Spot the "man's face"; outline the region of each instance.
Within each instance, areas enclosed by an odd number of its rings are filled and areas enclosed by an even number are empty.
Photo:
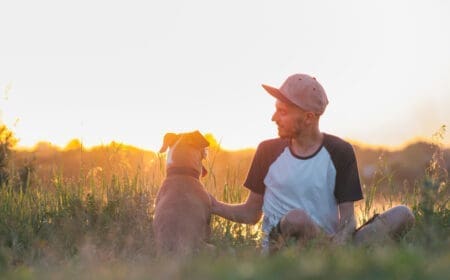
[[[276,123],[278,127],[278,133],[281,138],[293,138],[299,136],[305,128],[307,124],[307,112],[301,109],[296,106],[281,102],[282,101],[277,100],[275,104],[275,112],[272,117],[272,121]]]

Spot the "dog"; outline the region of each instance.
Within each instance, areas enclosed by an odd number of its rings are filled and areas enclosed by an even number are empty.
[[[166,166],[166,176],[156,197],[153,224],[156,252],[158,256],[185,256],[200,252],[205,249],[209,252],[214,246],[207,243],[210,235],[211,203],[210,198],[199,178],[206,175],[206,170],[202,164],[202,160],[206,157],[207,148],[210,144],[199,131],[179,134],[167,133],[164,138],[160,153],[164,152],[169,148]]]

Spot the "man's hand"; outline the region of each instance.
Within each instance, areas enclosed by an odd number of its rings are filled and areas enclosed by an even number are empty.
[[[339,204],[339,211],[340,217],[338,229],[335,235],[331,239],[332,243],[336,245],[343,245],[349,241],[350,241],[352,237],[356,227],[356,221],[354,215],[354,202],[347,202]]]
[[[339,246],[343,245],[347,243],[351,240],[354,230],[355,227],[353,226],[347,226],[347,228],[343,228],[334,235],[332,236],[331,241],[334,245],[338,245]]]
[[[222,217],[236,222],[250,224],[256,224],[260,219],[262,215],[263,196],[251,191],[245,202],[241,204],[229,204],[217,201],[211,194],[209,194],[211,202],[211,212]]]
[[[218,203],[217,199],[210,193],[208,193],[210,199],[211,205],[211,210],[212,214],[215,214],[215,208],[217,207]]]

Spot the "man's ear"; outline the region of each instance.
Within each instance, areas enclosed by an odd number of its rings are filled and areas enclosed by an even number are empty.
[[[174,133],[166,133],[163,140],[163,144],[159,152],[162,153],[164,153],[168,148],[173,146],[178,140],[180,136]]]
[[[201,149],[205,148],[209,146],[209,143],[207,139],[197,130],[198,131],[191,132],[189,136],[189,144],[190,144],[195,147]]]

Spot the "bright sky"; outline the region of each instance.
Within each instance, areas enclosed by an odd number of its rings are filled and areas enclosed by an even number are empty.
[[[15,132],[21,146],[30,146],[43,139],[64,147],[70,139],[79,138],[86,145],[107,144],[112,140],[152,150],[158,149],[166,132],[179,132],[197,129],[204,133],[213,133],[225,148],[233,149],[256,146],[260,141],[277,136],[276,128],[270,119],[274,109],[274,99],[261,88],[262,83],[278,86],[292,73],[305,73],[315,76],[322,84],[327,92],[330,103],[321,121],[321,130],[341,137],[371,144],[397,146],[416,137],[428,138],[443,125],[450,125],[450,1],[441,0],[367,1],[282,1],[195,0],[185,1],[143,1],[45,0],[37,1],[3,0],[0,4],[0,83],[1,95],[0,104],[1,120]],[[448,131],[443,142],[450,144]]]

